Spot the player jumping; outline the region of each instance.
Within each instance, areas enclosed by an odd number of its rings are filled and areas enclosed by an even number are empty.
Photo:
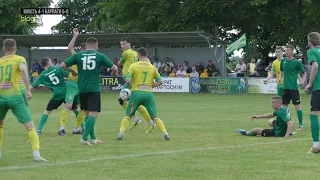
[[[129,66],[126,82],[131,88],[132,93],[127,106],[126,111],[126,115],[122,121],[119,134],[117,140],[123,140],[125,130],[127,129],[131,118],[142,105],[146,108],[151,117],[151,119],[155,122],[157,126],[164,135],[164,140],[169,140],[170,138],[163,123],[161,119],[157,117],[157,110],[156,106],[153,91],[152,93],[153,88],[162,85],[161,77],[158,72],[156,68],[152,65],[147,57],[148,53],[146,48],[138,48],[138,53],[139,61]],[[154,84],[154,79],[156,81]]]
[[[302,130],[303,128],[303,113],[301,109],[300,102],[299,86],[297,82],[298,77],[299,73],[300,72],[304,73],[302,78],[299,78],[301,84],[304,84],[307,75],[304,68],[303,69],[302,63],[295,58],[293,56],[294,47],[291,45],[287,45],[285,49],[286,56],[287,57],[282,59],[280,66],[280,70],[281,72],[278,81],[279,85],[282,81],[282,77],[284,77],[283,86],[283,94],[282,98],[283,102],[283,105],[287,107],[291,100],[297,112],[298,119],[299,123],[297,130]]]
[[[272,118],[276,116],[276,120],[269,120],[268,123],[272,128],[272,129],[255,128],[251,131],[248,131],[240,129],[237,132],[242,135],[253,136],[260,135],[266,137],[288,137],[294,134],[290,132],[293,126],[291,119],[290,112],[288,108],[284,106],[282,106],[282,101],[281,97],[272,97],[272,107],[275,111],[272,113],[265,114],[260,116],[258,115],[252,116],[252,120],[262,118]]]
[[[3,136],[3,121],[9,109],[11,109],[14,115],[20,123],[24,124],[25,128],[27,129],[33,152],[34,161],[38,162],[43,161],[48,161],[40,156],[39,148],[40,149],[39,137],[36,132],[32,118],[29,110],[23,97],[22,98],[21,90],[19,82],[21,77],[26,87],[26,95],[27,99],[30,99],[32,95],[30,90],[29,83],[28,72],[27,67],[25,63],[26,61],[24,57],[16,55],[17,46],[16,45],[16,41],[13,39],[5,39],[3,42],[3,51],[5,56],[0,59],[0,110],[0,158],[1,156],[1,152]]]
[[[100,85],[100,70],[103,65],[111,69],[115,77],[118,70],[116,66],[104,55],[98,52],[97,53],[98,45],[98,40],[91,37],[86,40],[86,50],[76,53],[67,59],[59,65],[63,68],[69,67],[73,65],[77,65],[78,71],[78,84],[80,96],[80,102],[81,110],[84,110],[86,114],[85,130],[81,139],[80,140],[80,144],[90,145],[93,144],[99,144],[103,141],[98,140],[95,135],[94,129],[94,125],[99,112],[101,111]],[[92,139],[89,143],[88,139],[89,134]]]
[[[125,37],[120,40],[121,49],[123,50],[122,56],[118,64],[118,66],[123,66],[122,72],[124,81],[126,81],[126,80],[128,73],[129,66],[134,63],[138,61],[138,57],[137,52],[132,49],[131,48],[131,42],[130,38]],[[154,127],[154,123],[155,122],[151,121],[151,118],[147,110],[144,106],[141,106],[137,108],[139,112],[143,117],[149,124],[149,126],[147,132],[148,133],[150,133]],[[131,117],[135,120],[134,121],[132,125],[129,129],[131,129],[135,127],[140,121],[139,118],[135,118],[135,114]],[[127,109],[128,104],[119,97],[118,100],[120,105],[125,109]],[[123,87],[125,89],[130,89],[126,82]]]
[[[305,88],[306,92],[313,91],[312,94],[310,105],[311,107],[310,112],[311,132],[313,141],[313,145],[309,152],[315,153],[319,153],[320,149],[319,144],[319,120],[318,116],[320,109],[320,73],[319,69],[320,57],[320,33],[316,32],[313,32],[308,35],[308,45],[310,48],[307,53],[309,63],[312,65],[312,71],[311,69],[310,79],[308,84]]]

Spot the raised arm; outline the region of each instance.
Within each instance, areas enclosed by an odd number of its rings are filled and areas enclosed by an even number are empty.
[[[265,118],[271,118],[275,117],[273,113],[267,113],[269,114],[260,115],[256,115],[252,116],[252,119],[256,119]]]
[[[74,48],[75,42],[79,34],[79,32],[77,28],[74,28],[73,31],[74,35],[72,39],[71,40],[68,45],[68,50],[67,48],[68,51],[71,55],[75,54]]]

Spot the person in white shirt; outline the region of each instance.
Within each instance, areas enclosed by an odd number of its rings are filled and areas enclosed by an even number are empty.
[[[183,66],[181,65],[180,64],[179,69],[176,73],[176,77],[186,77],[186,71],[185,71]]]
[[[153,65],[158,71],[159,72],[160,72],[162,64],[161,65],[161,61],[160,63],[158,58],[155,58],[155,63],[154,61]]]
[[[199,77],[199,73],[196,71],[196,67],[194,66],[192,66],[192,72],[190,74],[190,78],[194,78]]]
[[[54,59],[53,62],[53,66],[60,66],[60,65],[57,60],[58,59]]]

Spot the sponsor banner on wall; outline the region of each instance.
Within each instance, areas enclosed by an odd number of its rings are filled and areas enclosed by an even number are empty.
[[[243,94],[247,93],[247,79],[245,78],[191,78],[190,81],[190,91],[194,93],[202,93],[200,92],[207,93],[218,93],[239,94]]]
[[[264,84],[264,79],[266,78],[248,78],[248,93],[255,93],[272,94],[277,94],[277,81],[276,79],[272,79],[267,82],[267,84]]]
[[[189,92],[189,78],[171,77],[163,77],[162,79],[163,83],[162,85],[153,89],[153,92]]]
[[[111,77],[106,77],[102,76],[104,77],[100,77],[100,81],[101,91],[119,91],[124,88],[123,87],[124,81],[122,77],[115,77],[117,78]]]

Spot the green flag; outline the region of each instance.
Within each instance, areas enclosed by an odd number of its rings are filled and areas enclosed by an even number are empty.
[[[246,46],[246,34],[244,33],[240,38],[231,44],[226,48],[226,52],[229,54],[233,52],[234,51]]]

